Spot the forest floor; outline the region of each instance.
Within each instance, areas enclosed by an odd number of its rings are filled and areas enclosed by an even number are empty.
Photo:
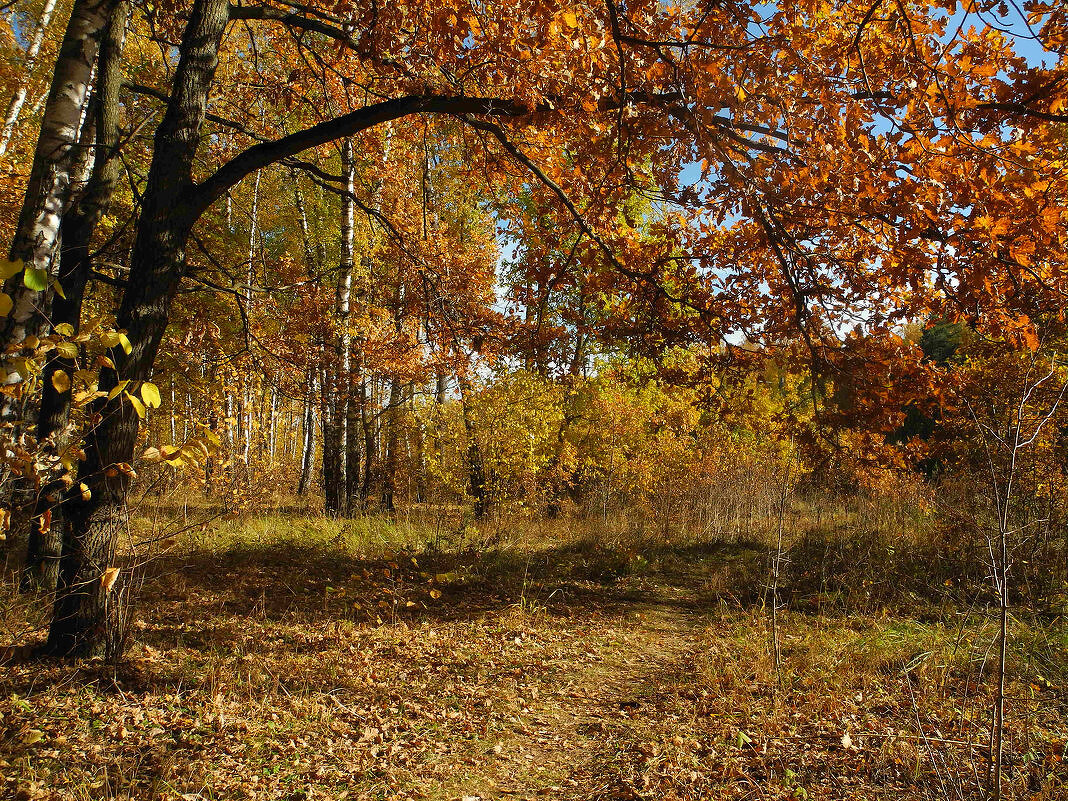
[[[828,597],[792,595],[780,618],[781,663],[776,671],[766,603],[767,550],[752,544],[610,544],[579,539],[550,545],[536,535],[499,548],[442,550],[396,545],[371,549],[331,541],[309,546],[296,521],[285,521],[286,535],[272,536],[274,521],[240,543],[203,537],[153,561],[134,616],[128,659],[122,664],[57,665],[15,660],[0,669],[0,794],[17,799],[762,799],[845,799],[978,798],[983,784],[991,627],[984,615],[944,612],[927,616],[882,608],[847,614]],[[1007,798],[1068,799],[1068,702],[1063,681],[1068,643],[1062,620],[1041,626],[1020,621],[1011,665]],[[19,615],[30,626],[29,603],[10,593],[4,615],[10,629]]]

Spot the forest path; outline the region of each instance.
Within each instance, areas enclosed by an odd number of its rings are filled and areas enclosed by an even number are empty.
[[[641,773],[652,742],[666,731],[663,701],[690,676],[710,618],[699,600],[700,574],[687,572],[667,572],[649,576],[619,614],[595,623],[579,614],[570,622],[582,651],[553,682],[543,681],[535,700],[528,702],[511,726],[497,732],[493,745],[468,759],[456,782],[442,789],[442,798],[469,801],[495,799],[639,799]]]

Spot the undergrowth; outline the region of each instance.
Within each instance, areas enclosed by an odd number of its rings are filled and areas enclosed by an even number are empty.
[[[476,523],[458,510],[418,510],[396,517],[342,521],[294,510],[218,517],[163,510],[132,521],[128,557],[142,559],[144,584],[133,618],[132,647],[124,664],[51,664],[13,658],[0,675],[3,793],[17,798],[456,798],[522,745],[523,758],[502,772],[560,798],[982,798],[993,629],[980,572],[966,551],[938,553],[929,531],[870,530],[856,511],[828,518],[799,503],[793,509],[780,589],[782,665],[775,667],[768,625],[768,540],[669,538],[639,522],[514,519]],[[1016,609],[1010,658],[1010,798],[1063,798],[1068,726],[1068,635],[1051,596],[1039,610]],[[559,730],[572,688],[588,686],[599,728],[565,752],[531,738],[530,719]],[[17,594],[9,571],[1,610],[11,646],[41,638],[39,600]],[[599,665],[616,664],[616,681],[638,683],[635,701],[617,709],[604,693]],[[680,654],[672,671],[651,679],[641,668],[646,655]],[[650,628],[665,603],[693,627]]]

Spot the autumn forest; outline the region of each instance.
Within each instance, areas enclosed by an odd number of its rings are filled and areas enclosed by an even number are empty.
[[[1068,9],[1052,0],[805,0],[771,3],[736,0],[9,0],[0,4],[0,433],[0,794],[15,799],[976,799],[1068,799]]]

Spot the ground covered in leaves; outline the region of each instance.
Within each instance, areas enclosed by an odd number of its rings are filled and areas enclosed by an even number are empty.
[[[194,543],[153,563],[136,615],[129,657],[123,665],[11,662],[0,669],[0,787],[4,796],[19,799],[521,799],[857,799],[982,798],[993,627],[980,612],[943,610],[929,619],[884,608],[850,614],[786,586],[779,626],[781,661],[776,668],[764,587],[767,553],[747,545],[638,546],[587,541],[474,550],[406,548],[311,547],[260,537],[221,548]],[[1017,620],[1011,669],[1006,798],[1068,798],[1068,702],[1063,685],[1068,639],[1060,618],[1040,624]],[[9,600],[8,618],[26,610]]]

